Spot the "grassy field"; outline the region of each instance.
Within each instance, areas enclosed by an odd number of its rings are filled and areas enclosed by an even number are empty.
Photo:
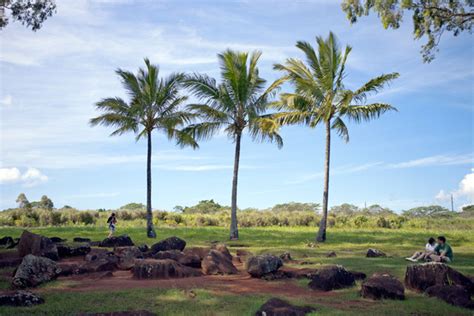
[[[375,272],[389,272],[403,280],[407,263],[403,258],[423,247],[428,237],[444,234],[454,250],[455,258],[452,267],[466,274],[474,275],[474,231],[448,231],[436,232],[409,230],[349,230],[333,229],[328,232],[328,241],[313,248],[307,245],[314,240],[315,228],[284,228],[278,227],[241,229],[239,241],[227,242],[228,229],[213,227],[194,228],[178,227],[159,227],[157,240],[174,235],[178,236],[186,240],[189,246],[208,246],[211,241],[225,241],[233,253],[237,249],[243,249],[256,253],[270,253],[279,254],[285,251],[291,252],[293,258],[306,261],[305,267],[317,267],[330,264],[342,264],[348,269],[364,272],[369,275]],[[233,295],[229,293],[212,291],[204,287],[195,289],[196,297],[189,297],[181,289],[118,289],[111,292],[72,292],[66,290],[74,285],[59,281],[55,281],[41,287],[41,291],[47,303],[31,308],[0,308],[0,315],[29,315],[33,314],[62,315],[73,315],[83,312],[99,312],[133,310],[149,310],[161,315],[251,315],[272,295]],[[360,298],[358,285],[353,288],[337,291],[332,296],[320,296],[314,291],[314,300],[285,298],[296,304],[313,305],[317,310],[316,315],[473,315],[470,311],[454,307],[436,299],[429,298],[407,290],[407,299],[403,301],[382,301],[374,302]],[[79,236],[99,240],[103,239],[107,232],[103,227],[53,227],[31,229],[31,231],[51,237],[56,236],[69,239]],[[150,244],[154,242],[146,238],[144,228],[125,228],[117,232],[130,235],[136,244]],[[365,253],[370,246],[388,253],[388,258],[365,259]],[[0,228],[0,236],[20,236],[22,228]],[[326,258],[325,254],[330,251],[336,251],[337,258]],[[294,282],[303,287],[307,286],[307,280],[287,281]],[[0,283],[0,287],[5,288],[9,286],[4,278]]]

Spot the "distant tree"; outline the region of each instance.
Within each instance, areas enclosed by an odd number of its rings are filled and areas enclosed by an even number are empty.
[[[407,217],[444,217],[453,215],[456,212],[452,212],[446,208],[438,205],[432,205],[428,206],[423,206],[410,209],[403,212],[403,215]]]
[[[68,205],[64,205],[63,208],[64,209],[73,209],[73,207]]]
[[[330,165],[331,130],[334,130],[344,141],[349,142],[349,132],[345,120],[356,122],[369,121],[378,117],[388,111],[397,110],[389,104],[383,103],[365,104],[369,94],[378,92],[391,81],[399,76],[398,73],[383,74],[369,81],[357,90],[350,90],[344,85],[346,61],[351,50],[351,46],[346,46],[344,53],[340,48],[334,35],[331,31],[328,38],[317,37],[316,41],[318,46],[316,51],[308,42],[298,41],[296,46],[305,54],[306,62],[293,58],[287,59],[285,63],[274,65],[274,69],[284,72],[283,79],[291,82],[295,89],[294,93],[285,93],[281,95],[281,100],[278,108],[284,111],[273,115],[281,124],[286,125],[300,124],[313,128],[320,124],[324,125],[326,141],[325,148],[324,182],[322,208],[322,218],[316,240],[323,243],[326,239],[326,232],[328,212],[329,175]]]
[[[264,140],[275,141],[281,148],[282,140],[278,133],[278,125],[273,120],[264,117],[269,105],[269,96],[279,84],[272,85],[265,90],[266,80],[260,77],[257,63],[262,53],[258,52],[251,53],[227,50],[218,55],[221,71],[221,83],[217,84],[216,80],[205,75],[194,74],[188,77],[185,84],[203,104],[190,105],[188,109],[199,116],[200,122],[189,127],[188,131],[195,139],[207,139],[222,130],[229,136],[235,144],[234,162],[231,201],[231,214],[230,239],[238,239],[237,208],[237,198],[238,176],[240,160],[241,140],[244,130],[248,130],[254,140]]]
[[[144,204],[140,203],[135,203],[131,202],[133,203],[129,203],[120,207],[120,209],[127,210],[142,210],[146,209],[146,206]]]
[[[462,208],[461,216],[466,217],[474,217],[474,205],[467,205],[463,207]]]
[[[370,215],[382,215],[380,216],[387,215],[395,215],[395,212],[389,209],[390,208],[385,208],[377,204],[375,204],[363,209],[362,208],[362,212],[367,214]]]
[[[145,59],[146,69],[140,68],[137,75],[120,69],[116,71],[121,79],[123,86],[130,96],[130,103],[118,97],[112,98],[105,98],[96,104],[96,108],[103,113],[90,121],[92,126],[99,125],[112,126],[117,129],[110,135],[121,135],[127,132],[135,133],[137,142],[142,137],[147,137],[147,202],[146,206],[147,218],[147,237],[156,239],[156,233],[153,226],[151,198],[152,194],[151,160],[152,156],[152,132],[156,130],[164,132],[169,139],[175,139],[180,146],[190,145],[194,148],[198,146],[194,139],[187,134],[183,133],[178,129],[183,125],[189,123],[192,117],[190,113],[181,110],[180,107],[188,98],[180,95],[181,84],[184,78],[184,74],[172,74],[165,78],[159,78],[159,66],[151,64],[149,60]]]
[[[285,211],[290,212],[299,211],[303,211],[316,213],[320,208],[320,204],[316,203],[308,203],[288,202],[290,203],[277,204],[270,209],[274,212],[281,212]]]
[[[18,203],[18,207],[22,209],[29,209],[31,208],[31,204],[28,200],[25,194],[24,193],[20,193],[16,200],[16,203]]]
[[[41,198],[39,206],[44,209],[51,210],[53,209],[54,205],[51,199],[50,199],[45,195],[44,194]]]
[[[172,209],[176,212],[182,212],[180,213],[184,212],[184,207],[179,205],[177,205]]]
[[[56,11],[56,5],[54,0],[0,0],[0,29],[3,29],[9,22],[9,16],[13,21],[17,21],[28,28],[31,28],[34,32],[41,28],[45,20],[52,16]]]
[[[331,207],[330,212],[330,213],[338,215],[350,216],[354,215],[359,212],[360,212],[360,209],[356,206],[351,204],[345,203],[340,205]]]
[[[183,208],[183,213],[201,213],[206,214],[215,213],[221,211],[224,207],[218,203],[217,203],[212,199],[210,200],[204,200],[197,202],[199,203],[194,206],[186,207]]]
[[[413,31],[415,39],[422,39],[425,35],[428,39],[426,44],[422,46],[422,54],[425,62],[429,62],[433,60],[440,40],[442,35],[445,31],[451,32],[455,37],[464,31],[471,33],[474,19],[474,0],[363,0],[344,0],[342,4],[342,9],[346,14],[351,23],[357,22],[358,18],[364,15],[367,16],[372,9],[380,18],[384,28],[391,28],[395,29],[399,28],[401,22],[405,11],[411,11],[414,25]]]

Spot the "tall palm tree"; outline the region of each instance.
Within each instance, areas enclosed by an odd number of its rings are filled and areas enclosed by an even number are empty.
[[[305,54],[306,62],[298,59],[290,58],[283,64],[275,64],[274,69],[284,72],[282,80],[289,81],[295,88],[295,92],[282,94],[277,106],[283,112],[273,115],[280,124],[303,124],[313,128],[320,124],[324,125],[326,134],[325,157],[324,188],[322,209],[323,213],[316,240],[322,242],[326,240],[326,233],[328,209],[329,175],[330,165],[331,130],[335,131],[345,142],[349,142],[349,134],[348,129],[343,119],[355,122],[367,121],[377,118],[384,113],[391,110],[397,110],[393,106],[383,103],[366,104],[367,97],[371,93],[376,93],[392,80],[398,77],[398,73],[384,74],[369,81],[357,90],[350,90],[345,87],[343,82],[346,75],[345,66],[347,58],[351,50],[351,46],[346,46],[344,52],[339,48],[335,35],[331,32],[328,38],[316,37],[317,51],[308,43],[303,41],[298,41],[296,46]]]
[[[282,140],[278,133],[278,124],[270,118],[264,116],[269,104],[269,97],[278,86],[280,82],[276,82],[268,88],[264,89],[266,81],[260,77],[257,63],[261,55],[260,52],[249,53],[228,50],[218,55],[221,71],[221,83],[217,84],[216,80],[206,75],[195,74],[188,76],[184,83],[202,104],[192,104],[187,106],[190,111],[200,117],[200,121],[189,126],[186,130],[192,139],[208,139],[217,132],[223,129],[235,144],[235,152],[233,172],[231,207],[231,216],[230,239],[238,239],[237,208],[237,191],[241,141],[243,131],[247,128],[253,140],[264,140],[275,141],[280,148],[282,144]]]
[[[127,132],[135,133],[137,142],[142,137],[147,137],[147,236],[154,239],[156,235],[153,225],[151,198],[152,190],[151,167],[152,145],[152,132],[156,130],[164,132],[170,139],[175,139],[180,146],[191,145],[194,149],[198,145],[189,135],[182,132],[179,128],[190,122],[193,114],[180,110],[180,106],[187,100],[186,96],[180,95],[179,90],[185,75],[179,73],[170,75],[166,78],[159,78],[159,67],[151,64],[149,60],[145,59],[146,69],[140,68],[137,74],[119,69],[116,72],[120,78],[124,88],[130,96],[129,103],[118,97],[101,99],[95,106],[102,114],[90,120],[92,126],[98,125],[111,126],[115,128],[111,135],[121,135]]]

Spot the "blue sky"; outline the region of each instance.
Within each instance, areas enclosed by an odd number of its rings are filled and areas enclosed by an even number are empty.
[[[302,57],[294,45],[297,40],[314,41],[315,36],[335,32],[342,44],[349,44],[354,48],[348,60],[346,84],[353,89],[381,73],[400,72],[400,79],[369,101],[381,101],[393,104],[400,111],[384,115],[381,119],[360,125],[350,124],[350,144],[333,136],[330,190],[330,205],[352,203],[360,206],[375,203],[398,210],[434,203],[449,206],[449,195],[454,194],[456,209],[474,200],[474,148],[473,143],[474,99],[474,42],[471,35],[464,34],[456,38],[446,34],[442,39],[436,59],[430,64],[423,64],[419,51],[423,41],[413,41],[409,16],[399,30],[384,30],[374,15],[351,26],[335,0],[296,1],[145,1],[57,1],[57,14],[48,20],[40,31],[34,33],[14,22],[1,32],[0,67],[0,95],[1,153],[0,172],[1,208],[14,207],[16,196],[23,191],[30,200],[37,200],[46,193],[58,207],[67,204],[83,209],[114,208],[129,202],[146,202],[146,145],[144,141],[135,142],[133,135],[109,137],[110,129],[88,126],[88,120],[95,115],[94,103],[104,97],[117,96],[126,97],[114,72],[118,67],[134,71],[143,64],[144,56],[161,66],[161,74],[166,75],[174,71],[201,72],[218,77],[217,53],[227,48],[242,50],[261,50],[260,73],[270,82],[280,75],[272,70],[272,64],[288,57]],[[323,178],[324,136],[322,128],[287,127],[282,130],[285,145],[281,150],[269,143],[254,143],[247,137],[243,139],[239,185],[239,207],[267,207],[288,201],[321,202]],[[223,134],[201,144],[200,150],[180,149],[161,135],[155,133],[153,164],[153,208],[171,209],[176,205],[191,205],[202,199],[214,199],[229,206],[234,146]]]

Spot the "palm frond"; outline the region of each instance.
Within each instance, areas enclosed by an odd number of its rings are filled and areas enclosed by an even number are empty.
[[[346,107],[340,112],[341,116],[345,116],[349,118],[349,119],[358,123],[362,121],[369,121],[375,119],[379,117],[386,112],[391,111],[397,111],[397,109],[389,104],[379,103],[372,103],[374,104],[362,105],[354,105]]]
[[[384,74],[373,79],[364,84],[364,85],[355,91],[354,91],[353,99],[360,103],[364,103],[370,93],[377,93],[388,84],[393,80],[399,77],[398,73],[394,72],[389,74]]]
[[[340,117],[336,117],[333,122],[331,126],[331,128],[336,130],[337,133],[346,143],[349,142],[349,132],[347,127],[343,121]]]

